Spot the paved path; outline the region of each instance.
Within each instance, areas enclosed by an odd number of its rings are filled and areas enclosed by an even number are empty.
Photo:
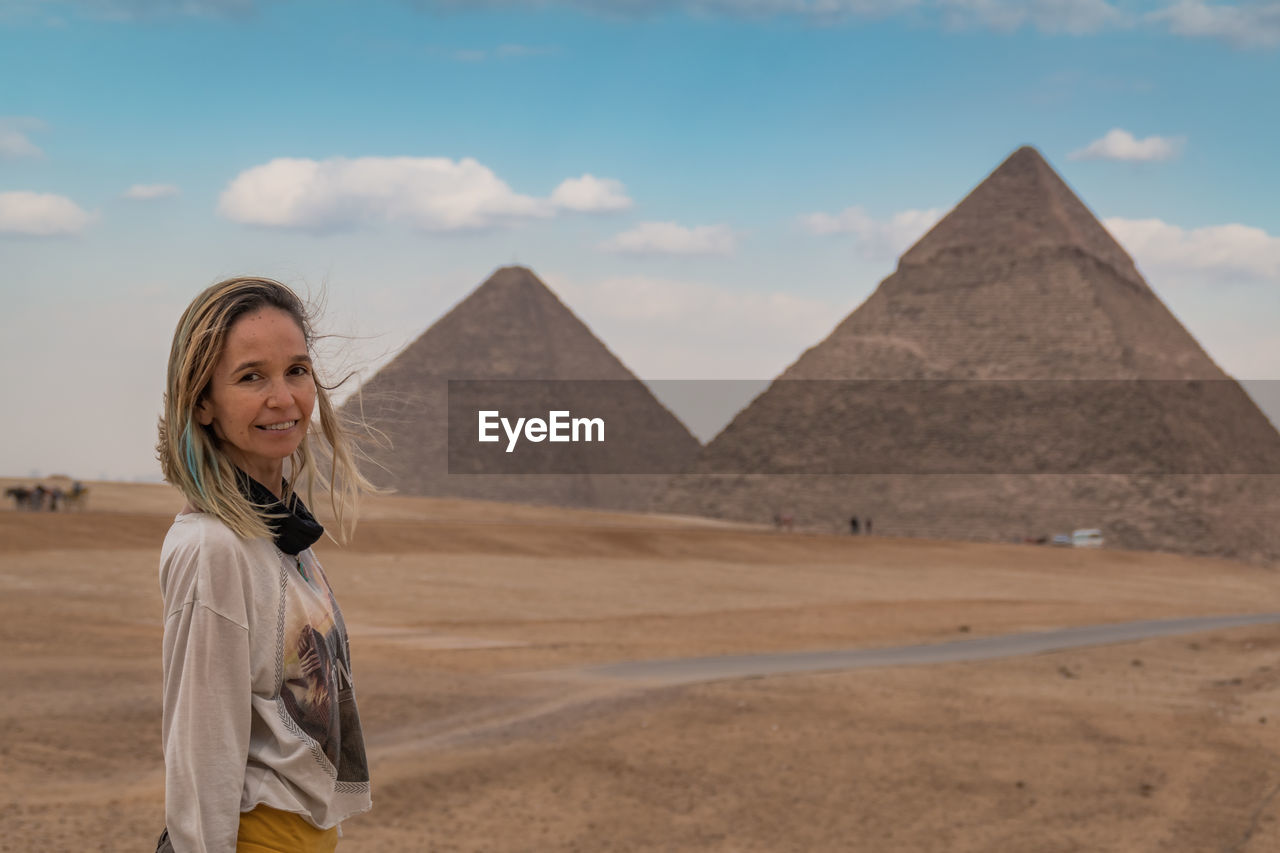
[[[1124,643],[1158,637],[1280,622],[1280,613],[1257,614],[1148,621],[1079,627],[1039,632],[995,636],[931,645],[677,659],[627,662],[587,667],[578,672],[590,678],[633,684],[671,685],[806,672],[964,662],[1047,653],[1081,647]]]

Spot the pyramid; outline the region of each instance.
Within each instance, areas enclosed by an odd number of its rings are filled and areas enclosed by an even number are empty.
[[[386,442],[366,442],[363,448],[374,464],[366,466],[375,484],[404,494],[454,497],[593,508],[640,509],[647,507],[666,479],[652,473],[684,469],[700,447],[695,438],[527,267],[503,267],[399,353],[344,404],[344,415],[359,418],[386,437]],[[449,422],[450,380],[469,380],[465,388],[500,388],[505,402],[515,407],[539,406],[542,413],[553,407],[554,387],[575,386],[574,399],[604,406],[614,415],[609,422],[629,421],[640,438],[623,448],[625,458],[594,468],[569,451],[568,464],[548,473],[527,473],[511,465],[494,474],[492,468],[472,468],[485,473],[459,473],[459,455],[450,455],[450,425],[455,442],[463,432],[458,421]]]
[[[673,478],[654,506],[660,510],[764,522],[783,512],[810,529],[847,532],[851,515],[873,518],[875,534],[1016,542],[1080,528],[1102,528],[1110,545],[1264,559],[1280,555],[1268,513],[1279,504],[1270,472],[1280,473],[1280,435],[1241,388],[1219,368],[1159,300],[1121,247],[1035,149],[1019,148],[900,258],[897,269],[822,342],[806,351],[704,448],[687,474]]]

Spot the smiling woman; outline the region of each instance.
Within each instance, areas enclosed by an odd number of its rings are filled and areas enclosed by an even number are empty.
[[[333,593],[311,546],[324,532],[287,478],[315,483],[317,448],[325,455],[332,506],[340,528],[350,533],[358,494],[372,489],[354,464],[349,441],[311,359],[313,334],[305,306],[289,288],[273,280],[228,279],[200,293],[181,318],[171,349],[158,453],[166,477],[188,500],[163,542],[160,571],[164,608],[162,739],[166,766],[166,828],[156,850],[333,851],[340,821],[370,808],[368,769],[352,681],[347,630]],[[310,428],[317,409],[322,442],[314,449]]]
[[[224,351],[204,397],[197,406],[198,423],[211,429],[232,462],[279,497],[282,484],[284,458],[292,456],[305,436],[313,410],[317,391],[303,330],[287,311],[268,306],[238,319],[228,333]]]

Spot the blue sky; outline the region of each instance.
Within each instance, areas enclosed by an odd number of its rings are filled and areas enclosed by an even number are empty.
[[[892,270],[897,255],[1020,144],[1036,145],[1131,253],[1152,286],[1223,368],[1242,379],[1280,379],[1280,171],[1273,154],[1280,132],[1280,3],[1143,0],[628,0],[624,2],[270,2],[266,0],[11,0],[0,9],[0,190],[0,396],[34,416],[7,421],[0,473],[126,478],[157,476],[151,450],[169,338],[180,310],[201,287],[230,274],[266,273],[328,298],[327,328],[359,337],[344,347],[345,359],[370,372],[503,264],[529,264],[641,378],[770,378],[823,337]]]

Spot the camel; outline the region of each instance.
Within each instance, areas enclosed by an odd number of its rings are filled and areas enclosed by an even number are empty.
[[[33,494],[32,490],[24,486],[14,486],[5,489],[5,497],[14,499],[15,505],[15,509],[20,509],[30,508],[30,501]]]
[[[88,501],[88,497],[89,489],[80,482],[76,481],[69,490],[64,493],[63,498],[64,505],[68,511],[83,511]]]

